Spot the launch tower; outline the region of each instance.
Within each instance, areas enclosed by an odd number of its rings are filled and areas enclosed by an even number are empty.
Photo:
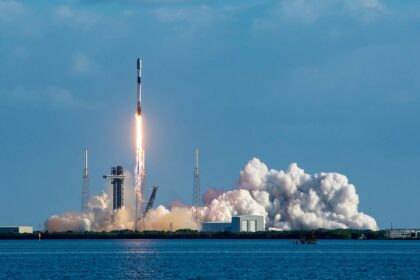
[[[82,197],[82,201],[81,210],[83,213],[87,212],[88,208],[89,194],[89,185],[88,166],[88,152],[86,148],[85,151],[85,164],[83,172],[83,178]]]
[[[123,199],[124,195],[124,180],[125,176],[124,174],[124,170],[122,166],[111,167],[111,174],[109,175],[104,175],[103,178],[107,179],[107,178],[111,179],[111,183],[113,186],[113,210],[117,210],[123,207],[124,203]]]

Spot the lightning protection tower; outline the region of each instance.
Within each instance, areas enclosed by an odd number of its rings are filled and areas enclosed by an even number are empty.
[[[85,151],[85,164],[83,172],[83,178],[82,197],[82,201],[81,210],[82,212],[86,212],[88,211],[89,191],[89,185],[88,166],[88,152],[86,148]]]
[[[199,155],[198,148],[196,148],[195,151],[195,161],[194,168],[193,197],[193,212],[194,218],[198,224],[200,221],[199,209],[200,205],[200,183],[199,170],[198,159]]]

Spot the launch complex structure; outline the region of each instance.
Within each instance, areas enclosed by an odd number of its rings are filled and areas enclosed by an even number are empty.
[[[136,138],[135,186],[135,197],[136,195],[134,231],[143,231],[145,228],[145,218],[147,213],[152,209],[158,188],[157,186],[152,186],[151,194],[148,201],[144,201],[144,194],[146,187],[145,154],[143,146],[142,104],[142,89],[141,85],[142,79],[142,61],[137,58],[137,103],[135,116],[136,130],[135,134]],[[110,179],[113,186],[113,211],[116,212],[124,206],[124,185],[125,179],[124,168],[119,165],[111,168],[111,173],[108,175],[103,175],[103,179]],[[200,202],[201,198],[200,189],[200,181],[198,163],[198,147],[195,150],[194,176],[193,191],[192,214],[196,222],[200,223]],[[88,152],[85,148],[85,164],[83,173],[82,205],[81,209],[84,213],[88,212],[89,207],[88,203],[89,199],[89,187],[88,164]]]
[[[156,194],[158,188],[154,186],[150,197],[149,201],[144,201],[144,191],[146,186],[145,157],[145,152],[143,148],[142,108],[141,99],[142,95],[141,80],[142,61],[137,58],[137,98],[135,120],[136,126],[136,130],[135,134],[136,138],[136,151],[135,174],[135,195],[136,197],[134,230],[138,230],[142,231],[145,227],[144,223],[144,219],[147,213],[153,206],[153,204]],[[111,175],[104,175],[103,178],[110,178],[113,186],[113,210],[117,211],[123,207],[124,187],[124,170],[122,166],[111,167]]]

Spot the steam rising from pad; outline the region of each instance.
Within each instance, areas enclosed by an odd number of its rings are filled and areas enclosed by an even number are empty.
[[[163,205],[151,210],[157,188],[156,186],[145,208],[144,194],[145,186],[145,163],[143,143],[144,134],[142,121],[142,61],[137,58],[137,96],[135,120],[136,150],[136,162],[134,179],[119,166],[112,168],[111,174],[103,176],[112,180],[113,187],[109,184],[103,194],[92,197],[88,204],[89,190],[87,151],[85,151],[85,166],[83,178],[82,213],[66,213],[50,217],[46,222],[46,229],[50,231],[105,231],[129,229],[134,230],[156,230],[201,229],[200,221],[230,221],[233,216],[242,215],[260,215],[265,217],[265,224],[270,230],[315,229],[321,228],[330,229],[345,228],[378,230],[377,222],[371,217],[358,211],[359,199],[354,185],[350,184],[346,176],[336,173],[327,173],[307,174],[293,162],[286,171],[271,170],[256,157],[249,161],[242,170],[236,187],[232,191],[210,190],[204,195],[206,205],[200,206],[200,183],[198,169],[198,150],[196,150],[196,159],[194,173],[194,201],[192,207],[180,206],[167,209]]]
[[[323,228],[327,229],[348,228],[377,230],[378,226],[374,218],[358,211],[359,199],[355,186],[350,183],[345,175],[334,173],[326,173],[308,174],[295,163],[289,165],[286,171],[270,169],[257,158],[252,158],[241,171],[237,185],[233,190],[222,192],[212,189],[205,194],[205,205],[199,209],[203,221],[230,221],[232,216],[241,215],[261,215],[265,217],[267,229],[274,230],[313,229]],[[128,175],[125,194],[127,203],[117,213],[113,213],[110,185],[102,195],[95,196],[90,200],[88,213],[67,213],[50,217],[46,222],[46,229],[50,231],[106,231],[128,229],[133,229],[135,212],[135,191],[130,177]],[[193,217],[191,208],[186,206],[182,207],[178,206],[168,209],[162,205],[148,212],[144,220],[144,230],[174,230],[188,228],[200,230],[200,226]]]
[[[267,166],[258,159],[254,158],[246,164],[241,172],[237,188],[231,191],[225,192],[208,202],[208,206],[204,209],[207,220],[218,221],[228,221],[233,216],[238,215],[255,214],[265,216],[267,226],[272,229],[282,230],[303,229],[316,229],[320,228],[331,229],[344,228],[377,230],[378,226],[374,218],[358,211],[359,198],[354,185],[350,184],[346,176],[336,173],[327,173],[307,174],[295,163],[290,164],[286,171],[269,170]]]

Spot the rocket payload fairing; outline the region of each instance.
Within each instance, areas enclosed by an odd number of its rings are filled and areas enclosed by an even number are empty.
[[[141,74],[142,62],[138,57],[137,62],[137,113],[140,117],[141,113]]]

